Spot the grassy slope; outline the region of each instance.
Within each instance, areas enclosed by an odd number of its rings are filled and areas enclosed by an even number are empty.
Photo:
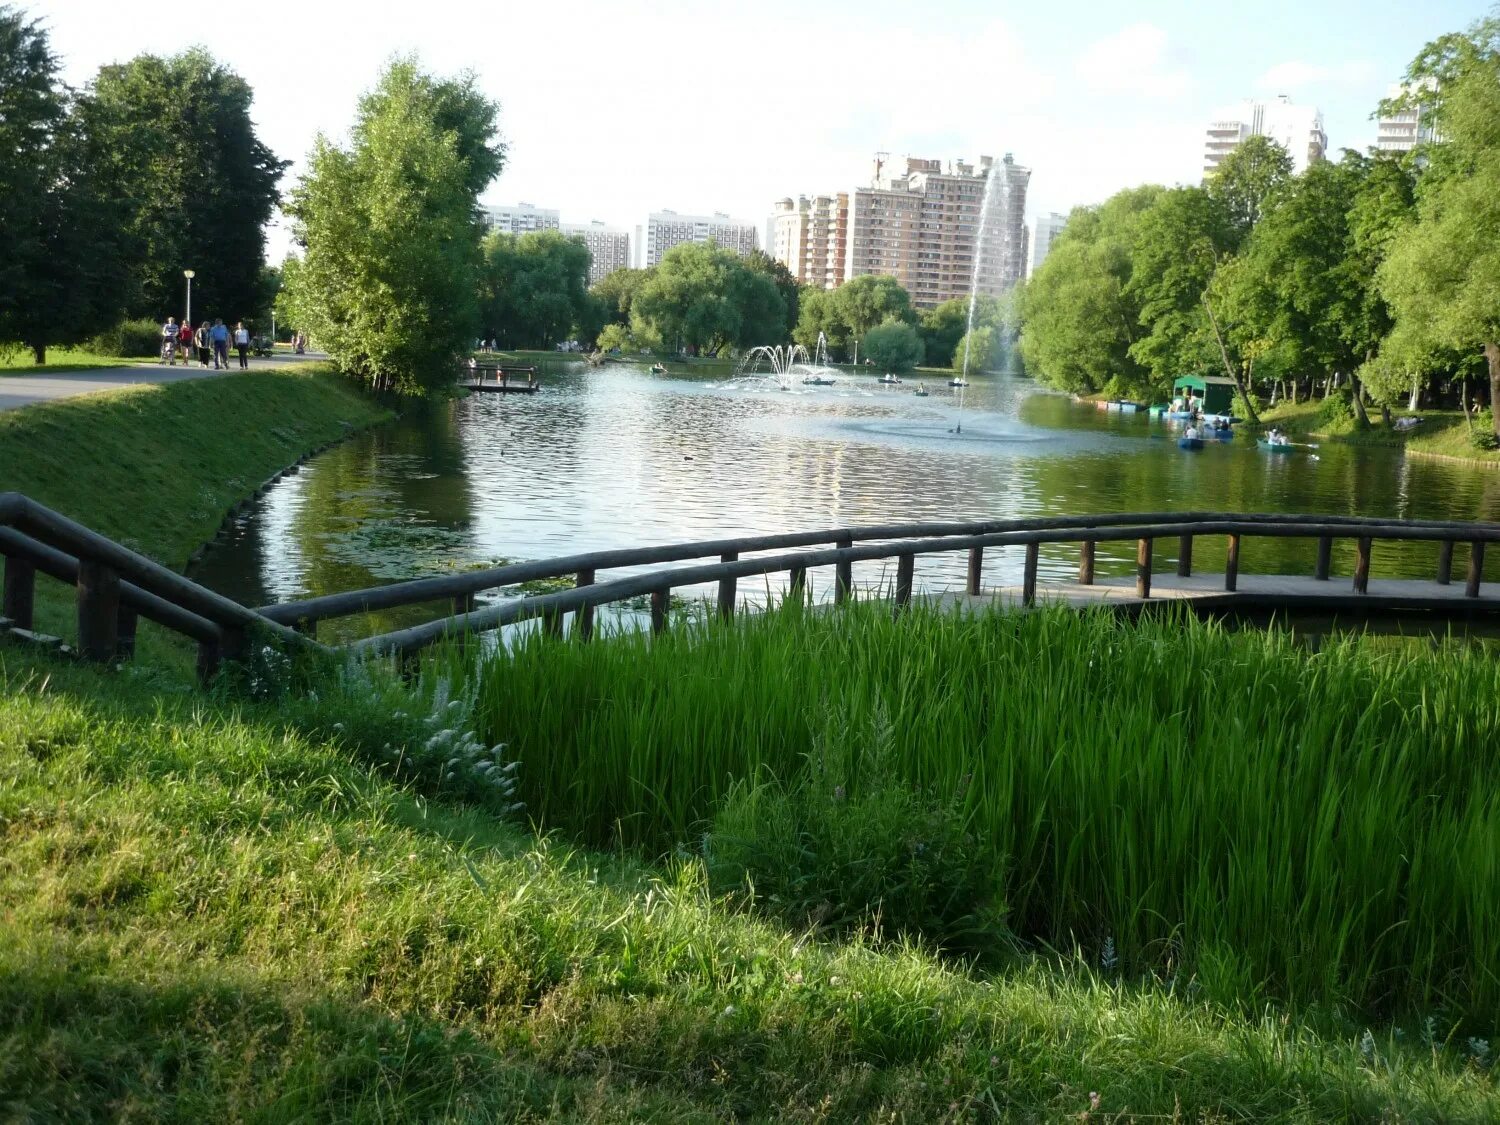
[[[152,361],[148,359],[135,359],[99,355],[83,349],[49,348],[47,354],[47,364],[37,366],[29,349],[0,353],[0,378],[12,375],[53,374],[74,371],[131,366]]]
[[[1417,413],[1424,420],[1423,425],[1409,434],[1399,434],[1388,429],[1381,423],[1378,409],[1371,409],[1371,428],[1357,431],[1349,421],[1327,426],[1322,424],[1319,415],[1320,402],[1305,400],[1294,405],[1284,401],[1274,408],[1260,412],[1265,425],[1277,424],[1297,438],[1322,438],[1354,444],[1397,446],[1418,453],[1500,465],[1500,451],[1475,449],[1470,440],[1468,424],[1462,412],[1454,410],[1425,410]]]
[[[18,491],[172,567],[181,567],[196,548],[214,534],[227,511],[270,476],[312,448],[386,416],[383,410],[340,378],[327,372],[302,370],[253,373],[229,379],[140,386],[72,398],[0,413],[0,491]],[[70,636],[70,592],[49,579],[38,578],[38,628]]]
[[[732,912],[704,896],[693,867],[666,874],[545,842],[457,806],[423,801],[362,768],[345,749],[289,730],[272,708],[209,709],[144,677],[41,664],[0,647],[6,668],[0,722],[0,1113],[25,1118],[424,1120],[720,1120],[733,1116],[795,1120],[1058,1120],[1081,1113],[1098,1090],[1101,1121],[1141,1113],[1176,1120],[1491,1119],[1500,1109],[1493,1080],[1446,1050],[1409,1049],[1384,1039],[1323,1041],[1272,1016],[1230,1019],[1187,999],[1029,965],[985,983],[912,952],[878,953],[856,943],[824,945]]]

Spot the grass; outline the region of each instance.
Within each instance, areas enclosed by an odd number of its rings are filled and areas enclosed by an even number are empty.
[[[386,411],[337,375],[300,366],[294,370],[255,372],[230,379],[133,386],[0,412],[0,491],[18,491],[174,568],[181,568],[199,545],[212,538],[230,507],[251,494],[264,480],[312,448],[389,416]],[[70,634],[71,591],[47,578],[38,578],[38,628],[62,635]]]
[[[588,646],[524,638],[513,655],[491,653],[478,677],[481,733],[508,742],[524,764],[524,797],[543,822],[593,844],[712,853],[714,817],[742,781],[799,784],[818,763],[820,740],[875,742],[875,715],[890,726],[889,770],[910,790],[936,803],[952,801],[990,872],[990,905],[1023,943],[1099,952],[1109,938],[1132,973],[1191,976],[1223,1002],[1289,1001],[1297,1007],[1350,1005],[1373,1016],[1441,1009],[1491,1032],[1500,996],[1500,771],[1491,742],[1500,724],[1500,665],[1479,649],[1337,645],[1314,655],[1280,632],[1233,633],[1187,620],[1123,623],[1106,614],[958,615],[922,610],[893,622],[877,605],[841,613],[785,613]],[[823,782],[853,795],[873,781],[856,767]]]
[[[83,349],[61,348],[49,348],[47,352],[47,363],[43,365],[34,364],[31,350],[0,351],[0,378],[17,375],[53,374],[105,368],[127,367],[153,362],[149,359],[134,359],[100,355]]]
[[[1471,427],[1461,410],[1422,410],[1413,415],[1424,419],[1421,427],[1407,433],[1397,433],[1383,425],[1378,407],[1370,410],[1371,425],[1364,429],[1358,429],[1350,418],[1329,423],[1320,416],[1321,400],[1304,400],[1294,405],[1284,400],[1275,407],[1261,412],[1262,423],[1279,425],[1299,441],[1308,438],[1326,439],[1355,444],[1399,447],[1421,455],[1488,463],[1500,464],[1500,450],[1486,450],[1475,447],[1470,439]],[[1408,413],[1393,411],[1393,417]]]
[[[150,675],[51,664],[0,646],[0,1107],[14,1119],[426,1121],[1009,1120],[1482,1120],[1500,1111],[1494,1080],[1463,1041],[1346,1030],[1322,1036],[1272,1013],[1241,1015],[1157,986],[1032,958],[988,979],[955,969],[913,948],[876,948],[861,940],[826,942],[747,915],[709,894],[693,860],[656,868],[538,838],[479,809],[400,785],[368,765],[356,739],[313,732],[315,713],[356,723],[349,702],[208,703]]]

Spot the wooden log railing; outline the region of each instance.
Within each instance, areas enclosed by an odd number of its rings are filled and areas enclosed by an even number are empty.
[[[1307,515],[1161,513],[1017,519],[841,528],[587,553],[336,594],[254,609],[246,608],[16,493],[0,493],[0,554],[4,559],[2,615],[16,628],[32,628],[35,577],[38,573],[76,587],[80,649],[88,657],[106,659],[133,649],[136,618],[145,617],[198,642],[201,669],[206,675],[224,658],[241,654],[253,629],[295,644],[312,645],[318,621],[381,609],[443,601],[454,615],[346,645],[356,653],[409,653],[442,640],[542,617],[549,633],[564,634],[564,616],[572,614],[574,636],[591,637],[597,606],[647,598],[653,630],[667,628],[673,589],[717,583],[719,612],[728,617],[736,611],[739,579],[787,572],[791,597],[805,597],[811,568],[834,567],[834,600],[845,601],[852,592],[855,563],[895,560],[896,572],[890,595],[898,612],[913,600],[918,559],[928,555],[967,553],[966,594],[980,595],[988,549],[1024,546],[1023,605],[1036,604],[1042,545],[1079,544],[1079,586],[1093,585],[1097,544],[1135,542],[1135,598],[1152,599],[1154,544],[1178,538],[1177,572],[1190,577],[1194,539],[1223,536],[1227,544],[1223,598],[1235,598],[1244,538],[1298,538],[1318,541],[1315,579],[1328,579],[1333,541],[1349,540],[1356,550],[1351,596],[1367,606],[1381,600],[1368,595],[1376,540],[1438,543],[1437,587],[1450,580],[1455,543],[1468,546],[1468,568],[1463,601],[1480,598],[1486,545],[1500,538],[1500,524]],[[572,576],[573,588],[480,606],[478,595],[535,579]],[[657,568],[600,582],[599,571]],[[1402,595],[1412,604],[1438,601]]]
[[[313,643],[287,627],[210,590],[18,493],[0,493],[0,554],[4,559],[4,578],[0,612],[13,628],[34,629],[35,578],[39,574],[76,587],[77,642],[81,655],[100,661],[134,653],[137,618],[145,617],[198,643],[200,672],[209,676],[223,658],[241,656],[253,630],[259,630],[292,643]]]

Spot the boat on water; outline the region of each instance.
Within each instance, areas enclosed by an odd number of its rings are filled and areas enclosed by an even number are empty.
[[[930,393],[926,387],[919,386],[913,393],[917,397],[928,397]]]
[[[1297,447],[1294,443],[1282,441],[1276,442],[1263,438],[1258,440],[1257,444],[1260,449],[1268,452],[1281,453],[1289,453],[1294,451]]]
[[[897,385],[901,384],[902,380],[892,374],[887,373],[878,381],[885,385]]]
[[[1184,436],[1178,438],[1177,444],[1180,449],[1192,451],[1199,451],[1203,449],[1204,443],[1203,439],[1199,437],[1190,437]]]
[[[661,363],[654,363],[650,369],[651,373],[656,374],[667,374],[667,369],[665,365]]]
[[[1166,415],[1169,409],[1168,404],[1153,404],[1147,409],[1151,418],[1160,418]]]
[[[970,384],[965,378],[953,378],[948,381],[948,385],[951,387],[966,387]]]
[[[1205,428],[1205,433],[1208,438],[1219,441],[1229,441],[1233,439],[1234,435],[1234,431],[1228,425],[1221,427],[1209,426]]]
[[[1105,403],[1105,408],[1108,412],[1131,413],[1136,413],[1146,408],[1143,404],[1127,400],[1110,400]]]
[[[807,376],[802,381],[802,385],[821,386],[831,386],[835,384],[835,380],[831,377],[819,376]]]

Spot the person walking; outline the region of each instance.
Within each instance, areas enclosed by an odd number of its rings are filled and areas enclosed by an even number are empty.
[[[161,329],[162,351],[162,361],[171,366],[175,366],[175,352],[178,336],[178,328],[174,317],[169,317]]]
[[[250,344],[250,334],[241,321],[237,322],[233,335],[234,343],[238,354],[239,366],[241,370],[248,370],[248,352]]]
[[[230,332],[221,319],[216,318],[210,332],[214,356],[214,369],[219,371],[221,363],[224,369],[228,370],[228,347]]]
[[[206,320],[200,324],[194,335],[194,345],[197,351],[200,366],[205,368],[209,365],[211,348],[210,331],[210,323]]]
[[[182,355],[184,364],[187,365],[190,361],[194,333],[190,321],[185,319],[180,325],[178,339],[178,347]]]

